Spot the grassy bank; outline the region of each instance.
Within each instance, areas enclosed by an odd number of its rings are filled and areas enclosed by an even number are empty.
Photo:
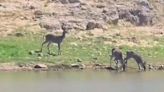
[[[114,46],[105,44],[104,43],[103,39],[99,38],[98,38],[83,40],[82,41],[74,38],[70,36],[66,38],[61,48],[62,48],[62,55],[58,56],[49,56],[47,53],[46,44],[43,52],[43,56],[39,57],[37,54],[31,55],[28,53],[31,51],[39,50],[42,42],[43,40],[43,34],[35,34],[28,32],[28,34],[23,34],[25,35],[21,37],[13,36],[13,35],[3,38],[0,39],[0,62],[3,63],[15,62],[16,63],[41,63],[39,62],[48,63],[58,64],[62,63],[66,64],[75,63],[78,61],[82,61],[81,62],[86,64],[91,63],[97,63],[108,64],[109,62],[109,56],[111,49]],[[122,49],[124,53],[124,55],[127,50],[133,50],[141,54],[147,62],[152,63],[164,63],[163,61],[164,59],[164,49],[163,45],[159,45],[160,46],[150,47],[149,48],[143,47],[134,47],[122,46]],[[58,54],[57,53],[57,46],[53,45],[51,45],[51,52]],[[158,41],[162,44],[163,40],[163,38],[162,38]]]

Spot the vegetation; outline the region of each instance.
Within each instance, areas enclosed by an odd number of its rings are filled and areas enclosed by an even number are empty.
[[[23,36],[19,37],[13,35],[3,38],[0,39],[0,62],[2,63],[6,62],[23,63],[27,64],[30,63],[38,63],[38,62],[58,64],[63,63],[65,64],[76,63],[79,61],[86,64],[90,63],[94,63],[109,64],[109,56],[111,53],[111,48],[115,46],[104,44],[103,38],[95,38],[84,40],[79,40],[73,37],[66,37],[61,47],[62,49],[62,55],[57,56],[59,55],[52,56],[54,55],[48,55],[47,53],[46,44],[44,49],[43,50],[43,56],[39,56],[37,53],[30,55],[29,52],[31,51],[35,51],[40,49],[42,41],[43,41],[43,34],[34,34],[29,32]],[[162,43],[164,39],[162,37],[158,40],[161,45],[153,47],[136,47],[122,46],[122,49],[124,53],[124,56],[127,50],[133,50],[141,54],[147,62],[152,63],[163,63],[164,57],[164,48],[163,43]],[[51,45],[51,52],[57,54],[57,46]]]

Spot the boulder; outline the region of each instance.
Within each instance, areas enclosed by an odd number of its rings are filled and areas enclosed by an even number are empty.
[[[15,35],[17,37],[23,37],[24,35],[24,34],[20,32],[16,32]]]
[[[140,27],[141,26],[148,25],[153,25],[153,20],[155,16],[154,15],[154,14],[149,13],[145,11],[146,12],[142,11],[138,14],[139,22]]]
[[[59,21],[57,19],[51,18],[42,18],[39,24],[41,28],[44,28],[49,31],[58,30],[62,29],[61,28],[61,25]]]
[[[141,6],[143,6],[149,9],[153,9],[151,4],[150,4],[148,0],[137,0],[137,4]]]
[[[118,11],[114,8],[110,8],[112,9],[105,9],[102,11],[104,14],[104,21],[111,24],[117,25],[119,20],[119,16]]]
[[[86,26],[86,30],[91,30],[97,28],[102,28],[103,27],[100,23],[94,22],[92,21],[93,22],[89,21],[91,22],[88,22]]]

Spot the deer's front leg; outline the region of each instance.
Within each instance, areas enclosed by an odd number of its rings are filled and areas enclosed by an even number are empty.
[[[138,62],[138,66],[139,70],[141,70],[140,65]]]
[[[58,47],[58,55],[61,55],[60,44],[59,42]]]

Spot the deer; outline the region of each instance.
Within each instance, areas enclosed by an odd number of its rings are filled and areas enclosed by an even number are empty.
[[[127,65],[127,61],[132,58],[135,60],[138,66],[139,70],[141,70],[141,68],[145,70],[143,71],[146,71],[146,62],[144,61],[143,60],[141,56],[133,51],[127,51],[126,53],[126,57],[124,59],[126,67]]]
[[[118,71],[118,66],[119,62],[121,64],[121,68],[122,68],[124,72],[125,70],[125,66],[122,52],[119,48],[112,48],[112,55],[110,57],[110,68],[111,66],[111,62],[113,58],[114,58],[114,59],[116,66],[116,67]]]
[[[64,23],[62,23],[61,28],[63,31],[62,35],[60,36],[56,36],[53,34],[48,34],[44,36],[45,39],[41,46],[40,52],[42,52],[42,47],[43,49],[44,44],[49,43],[47,44],[48,54],[50,54],[50,47],[51,43],[56,43],[58,46],[58,55],[61,55],[61,44],[63,41],[65,37],[66,33],[68,33],[67,30],[69,28],[66,28]]]

